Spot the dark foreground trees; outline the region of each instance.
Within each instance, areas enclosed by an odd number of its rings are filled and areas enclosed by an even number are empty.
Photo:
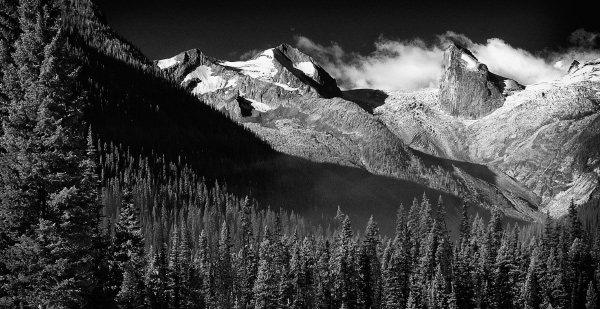
[[[76,87],[77,67],[68,53],[67,41],[61,26],[61,10],[54,1],[33,0],[29,1],[3,1],[1,9],[4,33],[1,44],[2,73],[0,111],[2,126],[0,141],[0,172],[2,176],[0,194],[1,254],[0,258],[3,302],[8,306],[76,307],[84,305],[96,286],[94,274],[96,255],[102,251],[98,226],[99,218],[98,184],[95,167],[96,157],[86,151],[86,126],[83,121],[83,108],[82,93]]]

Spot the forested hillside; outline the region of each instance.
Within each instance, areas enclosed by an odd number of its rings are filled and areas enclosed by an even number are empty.
[[[452,186],[444,193],[416,183],[377,176],[358,169],[311,162],[280,154],[247,130],[189,94],[153,68],[140,51],[113,32],[89,0],[0,0],[0,307],[11,308],[542,308],[596,308],[600,267],[600,241],[593,209],[582,222],[572,204],[567,219],[522,227],[506,223],[498,207],[490,213],[464,207],[461,214],[446,205],[460,203]],[[444,173],[424,165],[414,169],[415,178],[424,175],[443,185]],[[368,217],[374,212],[387,215],[385,228]],[[449,218],[461,225],[453,231],[445,224]],[[366,200],[364,192],[369,191],[378,199]],[[329,206],[320,217],[318,207]],[[398,197],[397,190],[409,192]]]

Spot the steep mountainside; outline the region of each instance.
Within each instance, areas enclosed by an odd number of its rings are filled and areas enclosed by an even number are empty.
[[[444,53],[443,74],[440,84],[440,89],[439,100],[443,109],[454,116],[461,116],[472,119],[476,119],[489,114],[504,104],[504,96],[512,91],[522,90],[522,86],[513,80],[505,78],[490,72],[485,64],[479,62],[471,52],[454,44],[450,44]]]
[[[473,86],[471,79],[458,79],[453,82],[460,84],[454,89],[464,91],[454,96],[487,98],[486,100],[456,101],[460,106],[460,102],[485,103],[477,106],[462,106],[467,110],[481,111],[475,114],[456,113],[448,107],[448,86],[443,78],[439,91],[435,89],[412,92],[385,92],[389,96],[373,110],[387,125],[411,147],[439,157],[467,161],[485,165],[518,182],[528,193],[534,203],[554,215],[564,214],[571,199],[580,204],[598,195],[600,148],[600,113],[600,60],[580,64],[575,62],[565,77],[556,81],[523,87],[517,85],[514,91],[507,92],[505,87],[502,96],[492,94],[501,92]],[[457,47],[450,47],[445,57],[452,63],[459,63],[458,67],[445,67],[444,76],[458,76],[472,74],[467,64],[460,62],[466,53],[459,53]]]

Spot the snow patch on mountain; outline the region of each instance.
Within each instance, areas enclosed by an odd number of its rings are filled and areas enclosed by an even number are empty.
[[[222,77],[213,75],[212,68],[204,65],[200,65],[192,72],[187,75],[184,79],[182,83],[183,84],[189,81],[197,81],[197,85],[192,91],[192,93],[197,94],[203,94],[213,92],[221,89],[235,86],[237,82],[237,77],[227,80],[223,79]]]
[[[266,81],[271,81],[278,71],[274,63],[274,56],[273,49],[266,50],[255,58],[247,61],[239,61],[231,62],[227,61],[218,63],[218,64],[223,66],[232,68],[239,69],[241,73],[248,76]]]
[[[311,62],[307,61],[306,62],[302,62],[296,63],[293,64],[294,68],[296,68],[300,70],[306,75],[312,78],[314,78],[314,77],[316,70],[314,66]]]
[[[290,87],[290,86],[285,84],[274,82],[272,83],[279,87],[283,88],[284,90],[291,91],[297,91],[300,89],[298,88]]]
[[[164,70],[174,66],[180,63],[180,61],[176,59],[176,56],[171,58],[159,60],[157,63],[157,65],[160,69]]]
[[[251,106],[256,110],[260,112],[267,112],[272,109],[270,106],[262,102],[247,98],[243,98],[251,102]]]
[[[473,69],[473,70],[477,68],[477,60],[465,53],[461,53],[461,59],[466,63],[466,67],[469,69]]]

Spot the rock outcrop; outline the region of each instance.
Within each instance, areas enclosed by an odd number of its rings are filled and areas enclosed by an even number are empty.
[[[439,98],[442,108],[453,116],[461,116],[470,119],[477,119],[489,114],[503,105],[506,95],[523,88],[520,84],[513,80],[508,79],[495,74],[489,71],[486,65],[478,61],[476,57],[468,50],[452,43],[445,49],[443,64],[443,74],[440,83],[440,89]]]
[[[570,73],[557,80],[528,86],[522,90],[506,96],[503,105],[484,117],[467,121],[462,115],[457,116],[448,115],[447,106],[440,105],[442,90],[431,89],[418,92],[388,92],[385,104],[373,110],[386,124],[412,148],[440,157],[486,165],[499,171],[523,187],[521,196],[530,201],[542,211],[557,216],[565,213],[572,198],[577,205],[600,197],[600,59],[572,65]]]
[[[313,89],[321,97],[326,98],[341,97],[342,95],[335,79],[310,57],[303,53],[299,50],[287,44],[283,44],[274,48],[274,57],[284,70],[280,71],[282,75],[280,79],[282,83],[290,83],[296,79],[302,82],[305,85],[297,85],[301,88]]]

